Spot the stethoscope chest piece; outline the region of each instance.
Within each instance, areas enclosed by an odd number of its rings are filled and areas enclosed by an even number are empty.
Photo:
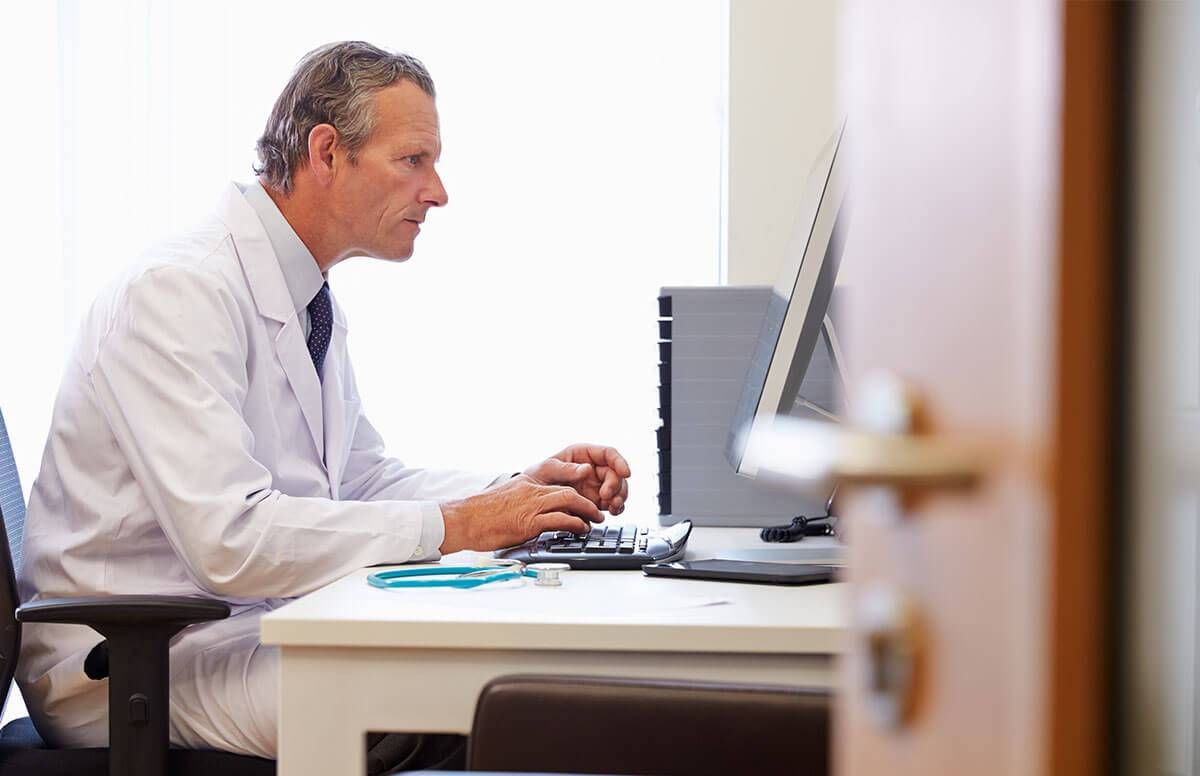
[[[556,587],[563,585],[562,575],[571,568],[567,563],[538,563],[527,566],[528,569],[535,572],[535,586]]]

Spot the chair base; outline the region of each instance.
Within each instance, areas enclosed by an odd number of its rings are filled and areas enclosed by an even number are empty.
[[[14,720],[0,729],[0,776],[109,776],[109,750],[104,748],[54,749],[47,747],[28,717]],[[219,751],[171,749],[168,754],[169,772],[175,776],[275,776],[276,764],[271,760]]]

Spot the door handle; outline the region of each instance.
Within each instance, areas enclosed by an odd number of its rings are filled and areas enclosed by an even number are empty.
[[[758,475],[786,483],[803,490],[827,490],[831,487],[873,486],[899,490],[904,493],[971,489],[979,483],[986,469],[983,451],[963,441],[919,432],[923,406],[917,395],[898,380],[885,374],[865,379],[859,402],[854,405],[849,428],[822,421],[777,416],[751,428],[754,443],[746,446],[749,463]]]

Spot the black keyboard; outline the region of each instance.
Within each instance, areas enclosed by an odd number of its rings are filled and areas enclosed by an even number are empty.
[[[692,525],[686,520],[661,530],[631,524],[594,527],[588,535],[578,535],[568,532],[546,532],[523,544],[495,552],[496,557],[530,563],[556,562],[569,564],[573,569],[600,570],[635,570],[648,563],[673,561],[682,557]]]

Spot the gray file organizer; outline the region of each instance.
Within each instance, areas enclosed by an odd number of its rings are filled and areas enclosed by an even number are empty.
[[[658,431],[660,521],[665,525],[688,519],[701,526],[760,526],[787,523],[794,515],[824,515],[825,499],[800,496],[736,475],[725,455],[725,444],[772,290],[770,286],[724,286],[720,287],[663,287],[659,299],[659,406],[662,423]],[[824,346],[817,347],[800,392],[811,401],[830,409],[838,407],[832,363]],[[809,410],[797,408],[791,414],[816,416]]]

